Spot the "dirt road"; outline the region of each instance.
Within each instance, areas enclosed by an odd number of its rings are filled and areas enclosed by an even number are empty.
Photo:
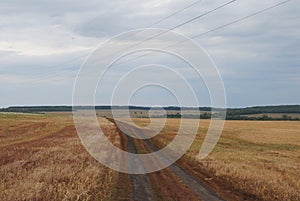
[[[130,175],[130,180],[132,187],[131,198],[136,201],[155,200],[194,200],[217,201],[223,200],[215,193],[206,186],[197,178],[182,167],[181,168],[178,164],[174,164],[169,167],[165,169],[158,172],[148,174]],[[126,140],[126,145],[125,150],[132,153],[138,153],[142,151],[154,152],[158,150],[148,139],[140,140],[135,139],[124,134],[124,131],[133,135],[143,137],[143,132],[135,126],[122,122],[118,121],[117,123],[120,129],[120,133],[122,136],[123,140]],[[131,166],[135,164],[127,164]],[[113,119],[112,122],[116,123]]]
[[[132,187],[132,195],[133,200],[139,200],[150,201],[154,200],[153,192],[149,178],[144,174],[135,175],[131,174],[130,177],[130,179]],[[128,137],[127,142],[127,151],[133,153],[138,153],[136,147],[135,147],[132,139]],[[127,164],[130,166],[135,165],[133,164]]]

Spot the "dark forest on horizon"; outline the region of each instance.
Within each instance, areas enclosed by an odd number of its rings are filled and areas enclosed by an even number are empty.
[[[299,120],[299,117],[292,117],[288,114],[300,114],[300,105],[280,105],[276,106],[257,106],[241,108],[226,108],[226,119],[229,120]],[[159,108],[144,106],[74,106],[76,107],[68,106],[13,106],[9,107],[0,109],[0,112],[6,112],[29,113],[34,113],[57,112],[71,112],[73,109],[78,110],[89,110],[93,109],[100,110],[143,110],[147,111],[152,110],[160,110],[163,108]],[[212,117],[218,117],[218,111],[224,111],[224,109],[207,107],[185,107],[170,106],[166,107],[163,107],[164,110],[169,111],[179,111],[175,114],[167,114],[167,118],[188,118],[199,119],[197,118],[205,119],[209,119]],[[190,114],[181,115],[180,112],[182,110],[188,110],[192,111],[194,110],[198,110],[202,112],[200,116]],[[282,114],[282,116],[276,118],[268,116],[267,114]],[[261,116],[255,117],[246,115],[254,115],[256,114],[264,114]],[[152,116],[158,118],[162,116]],[[212,110],[215,113],[211,113]]]

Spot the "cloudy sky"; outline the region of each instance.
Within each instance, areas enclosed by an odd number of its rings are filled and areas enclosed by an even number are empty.
[[[26,0],[1,0],[0,5],[0,107],[15,105],[71,105],[73,89],[76,76],[85,58],[100,44],[117,35],[136,29],[149,28],[152,24],[157,23],[151,28],[169,29],[230,1],[220,0],[154,0],[150,1],[136,0],[115,0],[111,1],[97,0],[84,1],[74,0],[59,1],[55,0],[48,1]],[[209,55],[216,65],[224,82],[228,106],[233,107],[259,105],[300,104],[300,98],[300,1],[292,0],[287,3],[248,19],[206,34],[194,39]],[[192,37],[208,31],[281,2],[280,0],[255,1],[251,0],[237,0],[229,5],[178,28],[173,31],[188,37]],[[131,103],[138,104],[174,104],[170,94],[157,90],[144,89],[134,95],[137,99]],[[200,105],[210,105],[207,94],[199,82],[195,82],[190,78],[191,83],[199,100]],[[108,99],[102,98],[110,95],[101,92],[97,104],[109,104]],[[158,74],[157,68],[151,73],[151,67],[140,77]],[[174,79],[164,75],[163,80],[176,83]],[[173,59],[165,56],[164,60],[173,60],[168,65],[176,65]],[[110,73],[106,79],[115,79],[114,74]],[[198,2],[187,9],[181,10],[194,2]],[[122,43],[133,39],[124,37]],[[162,60],[146,61],[152,63],[157,63]],[[166,17],[180,10],[175,16]],[[119,73],[125,73],[123,68]],[[100,86],[106,88],[112,86]]]

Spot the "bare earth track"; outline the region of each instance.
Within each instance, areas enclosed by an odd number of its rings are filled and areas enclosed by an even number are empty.
[[[132,186],[132,199],[137,201],[144,200],[197,200],[214,201],[218,201],[223,200],[215,193],[202,184],[198,178],[193,175],[189,173],[177,164],[174,164],[169,167],[156,173],[134,175],[130,175],[130,179]],[[134,144],[134,139],[122,133],[121,130],[126,133],[130,132],[137,136],[143,136],[143,132],[137,128],[133,126],[123,122],[118,121],[118,125],[120,128],[120,132],[123,138],[127,141],[127,145],[126,150],[132,153],[138,153],[142,146],[152,153],[159,150],[147,139],[143,140],[139,140],[141,144],[141,147],[135,143]],[[154,189],[155,181],[159,181],[164,184],[162,189],[158,192]],[[110,120],[114,123],[116,121]],[[161,177],[162,174],[165,177]],[[127,164],[130,165],[135,165],[133,164]],[[161,192],[164,191],[165,193]]]

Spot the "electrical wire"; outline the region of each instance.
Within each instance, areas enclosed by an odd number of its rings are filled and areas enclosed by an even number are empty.
[[[176,45],[177,45],[191,39],[194,39],[205,35],[209,33],[214,32],[216,31],[232,25],[246,20],[250,18],[265,12],[280,6],[289,2],[293,0],[287,0],[278,3],[271,6],[258,11],[246,16],[242,17],[238,19],[214,28],[197,35],[191,37],[182,41],[180,41],[177,43],[173,45],[165,47],[166,48]],[[132,59],[129,59],[122,62],[117,62],[113,65],[118,65],[126,63],[130,61],[134,61],[135,60],[146,56],[150,54],[152,54],[152,52],[151,52],[139,56]]]

